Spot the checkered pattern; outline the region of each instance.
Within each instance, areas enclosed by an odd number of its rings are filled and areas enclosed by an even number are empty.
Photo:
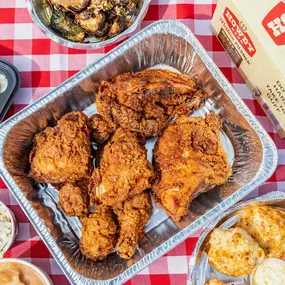
[[[7,117],[17,112],[83,68],[88,64],[98,59],[112,49],[115,45],[93,51],[86,51],[70,49],[59,45],[50,40],[33,24],[26,8],[25,0],[0,0],[0,58],[12,63],[17,67],[21,74],[22,84],[20,91],[8,113]],[[161,19],[178,19],[188,26],[196,35],[202,44],[245,102],[274,140],[278,148],[279,160],[277,171],[268,181],[253,192],[249,197],[254,197],[275,190],[285,191],[285,141],[279,138],[261,109],[250,93],[234,66],[215,37],[212,35],[210,23],[216,4],[216,0],[152,0],[147,15],[138,29],[144,28],[152,22]],[[11,207],[15,214],[19,225],[19,234],[13,248],[7,253],[6,257],[18,257],[31,261],[45,270],[51,277],[55,285],[59,284],[64,285],[69,283],[43,243],[14,199],[0,179],[0,200]],[[126,284],[130,285],[181,284],[186,284],[187,274],[187,267],[190,256],[197,240],[198,233],[184,242],[141,272]]]

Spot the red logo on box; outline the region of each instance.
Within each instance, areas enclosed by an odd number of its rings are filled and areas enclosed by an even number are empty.
[[[224,16],[229,27],[238,41],[250,57],[253,57],[256,52],[255,46],[254,45],[251,39],[248,34],[244,31],[243,30],[240,25],[240,22],[230,9],[226,7],[225,11],[224,12]]]
[[[277,45],[285,45],[285,2],[281,2],[275,6],[264,19],[262,23],[264,28],[265,28],[268,33],[275,43]]]

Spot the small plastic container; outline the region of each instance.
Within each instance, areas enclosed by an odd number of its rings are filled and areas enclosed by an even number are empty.
[[[22,264],[34,271],[42,280],[44,285],[53,285],[53,283],[48,274],[38,267],[26,261],[20,259],[12,258],[8,258],[4,259],[0,259],[0,265],[4,263],[13,263]]]
[[[16,67],[9,63],[5,61],[0,59],[0,124],[3,119],[12,103],[19,89],[21,84],[21,80],[20,75]]]
[[[0,221],[2,221],[1,212],[2,214],[2,209],[10,220],[9,222],[11,223],[11,232],[10,236],[5,245],[2,249],[0,247],[0,258],[4,257],[3,256],[6,252],[12,245],[18,233],[18,227],[14,214],[4,203],[0,201]],[[1,262],[1,259],[0,260]]]

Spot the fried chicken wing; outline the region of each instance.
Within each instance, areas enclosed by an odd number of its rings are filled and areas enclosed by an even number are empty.
[[[150,187],[155,175],[152,165],[147,159],[147,152],[145,146],[142,145],[135,134],[123,129],[118,129],[112,137],[104,147],[100,155],[99,168],[94,169],[90,182],[89,194],[93,202],[102,203],[114,207],[129,198],[133,196],[141,193],[145,190]]]
[[[137,243],[144,237],[144,229],[152,213],[152,205],[150,196],[148,192],[144,192],[124,201],[120,206],[114,209],[114,211],[118,217],[118,219],[120,226],[119,240],[118,241],[117,249],[120,256],[125,259],[130,259],[134,255]]]
[[[246,230],[260,245],[265,251],[269,258],[276,258],[285,259],[285,212],[280,209],[267,206],[253,206],[245,208],[242,212],[242,217],[236,225]]]
[[[107,141],[111,135],[115,132],[116,128],[116,125],[111,122],[107,122],[102,116],[98,114],[93,114],[90,118],[88,122],[89,127],[92,132],[92,138],[95,143],[100,144],[101,144]]]
[[[82,189],[69,183],[67,183],[60,189],[59,194],[59,204],[57,205],[63,209],[67,216],[82,216],[86,214],[87,214],[88,206],[88,193]]]
[[[101,205],[96,208],[95,212],[87,217],[81,219],[83,225],[82,228],[82,235],[80,239],[80,248],[82,253],[87,257],[93,260],[101,260],[103,259],[114,250],[117,243],[117,239],[118,227],[116,223],[114,214],[110,207],[108,207]]]
[[[146,70],[134,73],[127,73],[116,76],[110,82],[104,81],[101,85],[96,100],[96,105],[99,113],[108,121],[116,123],[125,129],[141,133],[146,137],[154,137],[161,133],[175,114],[181,114],[188,115],[203,105],[205,100],[205,95],[198,89],[197,85],[189,76],[172,72],[171,71],[154,69],[155,70]]]
[[[209,190],[214,186],[224,184],[232,173],[231,167],[227,161],[227,155],[222,145],[219,135],[219,131],[221,127],[221,121],[219,117],[213,114],[208,114],[204,120],[202,117],[191,117],[181,116],[165,130],[157,142],[154,149],[154,164],[158,174],[153,190],[155,194],[155,199],[165,207],[169,214],[175,222],[180,221],[181,217],[188,214],[189,205],[194,196],[199,193]]]
[[[30,154],[30,159],[31,167],[30,176],[35,179],[38,183],[51,183],[55,184],[66,183],[72,183],[90,177],[91,157],[90,134],[87,124],[88,118],[83,112],[71,112],[62,117],[58,122],[57,126],[53,127],[48,127],[34,137],[33,148]]]

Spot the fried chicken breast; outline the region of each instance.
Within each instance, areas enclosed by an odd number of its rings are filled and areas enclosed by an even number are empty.
[[[158,136],[175,114],[180,114],[188,115],[197,109],[203,106],[205,99],[205,95],[199,91],[197,85],[189,76],[165,70],[154,69],[152,70],[145,70],[134,73],[127,73],[116,76],[109,82],[104,80],[99,88],[99,92],[96,98],[96,104],[98,112],[108,121],[113,122],[121,126],[122,128],[143,134],[146,138]]]
[[[139,194],[150,187],[155,175],[152,165],[147,159],[147,152],[145,146],[140,142],[135,134],[123,129],[118,129],[112,137],[104,147],[100,155],[99,168],[95,169],[90,180],[89,194],[93,202],[98,203],[102,203],[109,206],[116,207],[116,205],[121,205],[121,203],[129,198]]]
[[[242,211],[242,217],[236,225],[246,230],[259,244],[265,251],[269,258],[276,258],[285,259],[285,212],[277,208],[273,208],[269,206],[249,206]]]
[[[87,214],[88,206],[88,193],[82,189],[69,183],[67,183],[60,189],[59,194],[59,202],[58,206],[63,209],[67,216],[82,216],[86,214]]]
[[[149,193],[146,191],[124,201],[119,207],[114,208],[114,212],[116,213],[120,226],[119,240],[118,241],[117,250],[120,256],[125,259],[130,259],[134,255],[137,243],[144,237],[144,229],[152,213],[152,206],[151,199]]]
[[[189,205],[194,195],[212,188],[216,185],[220,185],[226,182],[233,172],[227,161],[227,155],[222,145],[219,134],[221,126],[221,120],[216,114],[208,114],[205,119],[201,117],[191,117],[181,116],[177,120],[167,127],[161,136],[157,141],[154,150],[154,164],[155,168],[158,173],[156,181],[153,187],[154,197],[157,202],[161,203],[175,222],[178,222],[184,216],[188,214]]]
[[[111,135],[115,132],[116,128],[116,125],[111,122],[107,122],[102,116],[98,114],[95,114],[90,117],[88,124],[89,128],[92,132],[92,138],[95,143],[100,144],[101,144],[107,141]]]
[[[215,269],[224,274],[230,276],[236,277],[240,277],[251,273],[255,266],[263,262],[265,258],[265,254],[263,250],[253,238],[244,230],[240,228],[233,228],[229,229],[215,228],[211,234],[209,239],[207,251],[208,257],[210,263]]]
[[[107,207],[102,205],[97,207],[94,213],[90,215],[81,219],[82,223],[82,235],[80,239],[80,248],[82,253],[87,257],[93,260],[101,260],[103,259],[114,250],[117,243],[117,237],[118,229],[113,212],[110,207]]]
[[[90,177],[91,157],[90,134],[87,124],[88,118],[83,112],[71,112],[62,117],[58,122],[57,126],[53,127],[48,127],[41,132],[35,135],[33,142],[33,147],[30,156],[30,164],[31,168],[30,175],[33,178],[39,183],[51,183],[55,184],[66,183],[72,183]]]

